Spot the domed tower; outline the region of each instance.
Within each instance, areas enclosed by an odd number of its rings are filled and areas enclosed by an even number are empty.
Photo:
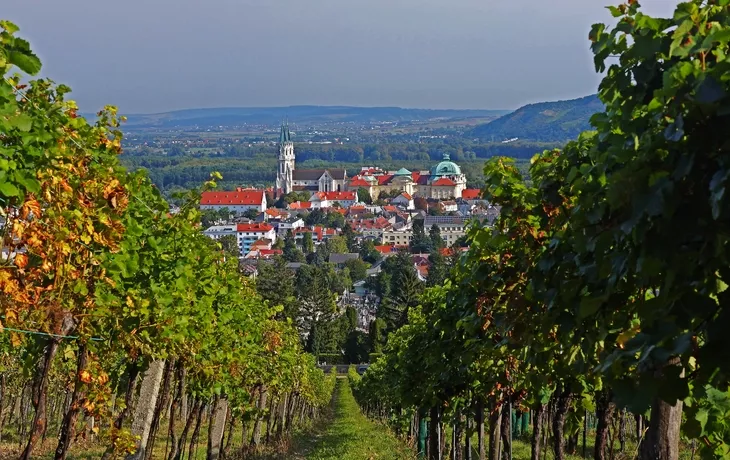
[[[288,122],[282,123],[280,137],[280,141],[278,157],[278,167],[276,179],[276,191],[284,194],[291,193],[293,186],[293,172],[295,168],[295,160],[294,145],[291,139]]]
[[[441,162],[439,163],[430,170],[430,181],[431,191],[430,196],[437,199],[452,198],[460,198],[464,189],[466,188],[466,177],[462,172],[459,166],[450,160],[450,155],[445,153]]]

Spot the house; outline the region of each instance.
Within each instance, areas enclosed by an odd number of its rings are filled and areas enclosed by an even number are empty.
[[[264,213],[264,221],[279,221],[288,219],[290,217],[290,213],[288,211],[277,208],[268,208]]]
[[[441,201],[438,203],[438,207],[440,211],[445,213],[452,212],[457,212],[458,210],[458,206],[456,202],[454,201]]]
[[[338,230],[336,229],[319,226],[315,226],[313,227],[305,227],[297,228],[294,232],[294,237],[297,244],[301,245],[305,233],[312,233],[312,239],[315,244],[320,243],[338,234]]]
[[[269,245],[276,241],[276,234],[273,226],[266,223],[240,223],[231,225],[220,225],[212,226],[204,230],[203,234],[214,240],[218,240],[225,236],[234,236],[238,244],[240,255],[248,254],[254,243],[262,244],[258,241],[264,239],[270,242]]]
[[[301,202],[297,201],[289,204],[288,209],[293,211],[304,210],[308,210],[306,211],[313,209],[312,202],[306,201],[308,202]]]
[[[260,260],[258,259],[268,260],[283,254],[283,251],[280,249],[256,249],[249,251],[245,258],[245,259],[249,259]]]
[[[399,195],[391,200],[391,204],[397,205],[402,207],[408,210],[412,210],[416,208],[415,207],[413,197],[409,194],[404,192]]]
[[[285,220],[279,222],[277,226],[277,234],[281,237],[285,236],[289,231],[294,232],[297,230],[295,229],[304,228],[305,224],[303,219],[296,217],[292,217]]]
[[[461,198],[465,200],[480,200],[481,198],[482,193],[481,189],[466,189],[462,191],[462,195]]]
[[[327,197],[326,192],[316,192],[311,195],[309,201],[312,209],[316,209],[327,208],[331,207],[331,203]]]
[[[357,202],[357,191],[333,191],[331,192],[323,192],[325,197],[333,206],[338,203],[344,208],[348,208],[353,205]]]
[[[409,245],[376,245],[375,248],[378,252],[385,257],[395,254],[401,251],[409,251]]]
[[[379,217],[372,219],[367,219],[353,220],[349,221],[351,228],[356,232],[362,235],[364,238],[371,237],[375,238],[379,240],[382,239],[382,235],[385,230],[392,228],[393,220],[390,220],[383,217]]]
[[[200,206],[200,210],[218,210],[226,208],[233,213],[242,214],[249,210],[253,209],[259,212],[264,212],[267,206],[266,195],[264,190],[238,188],[234,191],[211,191],[203,192],[201,197]]]
[[[274,227],[272,225],[265,223],[251,223],[247,224],[236,224],[236,233],[239,249],[241,254],[246,254],[251,250],[251,246],[257,241],[263,238],[275,242],[277,237]]]
[[[333,264],[339,268],[343,268],[346,262],[350,260],[356,260],[360,258],[359,253],[330,253],[328,262]]]
[[[392,245],[401,246],[403,245],[408,246],[413,238],[413,232],[411,227],[407,227],[400,229],[390,229],[383,232],[381,240],[383,245]]]
[[[204,230],[202,233],[212,239],[217,240],[225,236],[232,236],[236,237],[237,233],[236,225],[214,225]]]

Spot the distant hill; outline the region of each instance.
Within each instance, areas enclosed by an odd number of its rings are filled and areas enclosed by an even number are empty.
[[[466,135],[486,140],[501,141],[516,138],[523,140],[550,142],[559,142],[572,139],[585,130],[591,129],[589,122],[590,117],[595,113],[604,109],[596,94],[582,98],[564,101],[546,102],[527,105],[486,124],[478,125]]]
[[[189,109],[153,114],[137,114],[127,115],[128,120],[125,124],[126,129],[190,127],[231,126],[249,124],[278,124],[286,117],[299,124],[330,122],[401,122],[421,120],[490,117],[497,117],[509,112],[505,110],[447,110],[411,109],[392,107],[307,106],[290,106],[291,107]]]

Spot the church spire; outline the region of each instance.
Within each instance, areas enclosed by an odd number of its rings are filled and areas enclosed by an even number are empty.
[[[285,144],[283,143],[291,142],[291,137],[288,125],[288,120],[284,120],[286,121],[283,121],[281,127],[280,140],[280,144]]]

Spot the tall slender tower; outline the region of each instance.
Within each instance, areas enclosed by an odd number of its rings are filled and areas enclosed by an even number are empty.
[[[293,186],[293,172],[295,168],[295,157],[294,148],[287,121],[281,125],[280,141],[278,157],[278,167],[276,179],[276,186],[277,192],[284,194],[291,193]]]

